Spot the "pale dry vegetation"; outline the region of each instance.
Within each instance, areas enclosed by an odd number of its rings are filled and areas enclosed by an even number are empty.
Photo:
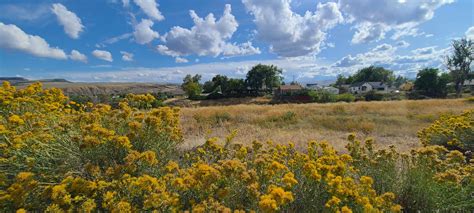
[[[293,141],[298,149],[304,149],[306,143],[312,139],[329,141],[337,150],[344,150],[346,135],[352,132],[364,137],[373,137],[381,147],[386,147],[393,144],[403,151],[420,146],[417,136],[417,131],[427,126],[443,114],[455,114],[474,107],[473,104],[461,99],[446,99],[442,100],[433,100],[370,102],[315,104],[254,105],[217,106],[192,108],[182,108],[181,123],[185,139],[184,148],[190,148],[204,143],[206,138],[215,136],[223,138],[233,131],[237,131],[237,135],[233,141],[246,144],[254,140],[271,140],[283,143]]]

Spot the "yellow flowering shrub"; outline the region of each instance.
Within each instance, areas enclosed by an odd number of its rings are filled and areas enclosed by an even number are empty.
[[[325,141],[310,141],[305,152],[297,151],[292,143],[285,145],[255,141],[249,146],[232,143],[235,131],[223,140],[209,138],[203,145],[187,151],[176,148],[182,141],[182,135],[179,125],[179,109],[164,107],[144,110],[153,99],[146,95],[139,96],[131,95],[115,109],[108,105],[100,104],[78,104],[70,101],[57,89],[43,90],[40,84],[34,84],[20,91],[5,82],[0,91],[0,210],[7,212],[17,211],[62,212],[280,212],[392,212],[427,210],[461,210],[472,209],[473,204],[466,200],[473,189],[473,166],[460,151],[449,151],[442,146],[427,146],[407,154],[397,153],[394,147],[384,150],[376,150],[372,139],[358,141],[354,135],[349,135],[346,154],[340,154]],[[423,195],[422,187],[437,193]]]
[[[432,125],[420,131],[418,134],[421,141],[424,145],[440,145],[445,146],[451,149],[457,149],[466,151],[468,150],[472,152],[474,151],[474,109],[465,112],[459,115],[447,115],[441,116],[441,118],[433,123]]]

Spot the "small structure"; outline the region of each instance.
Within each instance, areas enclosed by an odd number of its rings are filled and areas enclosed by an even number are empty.
[[[316,83],[309,83],[311,84],[306,84],[306,88],[312,90],[318,90],[323,88]]]
[[[387,93],[389,90],[389,86],[382,82],[358,82],[353,84],[352,84],[349,89],[350,92],[354,94],[358,94],[365,93],[372,91],[380,92],[383,93]]]
[[[303,88],[301,85],[295,84],[293,85],[283,85],[274,90],[274,92],[273,101],[277,103],[306,103],[311,101],[311,97],[307,94],[307,89]]]

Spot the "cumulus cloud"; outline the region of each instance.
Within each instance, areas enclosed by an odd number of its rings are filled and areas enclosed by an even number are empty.
[[[220,55],[229,56],[244,55],[259,54],[260,50],[257,48],[252,46],[251,42],[240,44],[229,43],[228,41],[237,29],[238,24],[235,18],[231,13],[231,7],[228,3],[225,7],[222,17],[217,21],[212,12],[204,18],[199,17],[193,10],[190,11],[190,15],[194,22],[194,26],[188,29],[177,26],[174,27],[162,37],[163,44],[157,46],[157,50],[162,54],[175,57],[196,54],[200,56],[216,56]]]
[[[113,61],[112,54],[110,52],[101,50],[94,50],[92,53],[92,55],[99,59],[106,61],[111,62]]]
[[[23,52],[28,53],[32,55],[40,57],[44,57],[58,59],[67,59],[67,56],[63,50],[56,47],[52,47],[42,38],[38,36],[34,35],[30,35],[26,33],[15,25],[11,24],[6,25],[0,22],[0,48],[10,49]]]
[[[147,19],[142,19],[140,23],[134,26],[134,30],[133,34],[136,42],[140,44],[145,44],[150,42],[156,38],[159,38],[159,33],[150,28],[155,24],[151,20]]]
[[[342,58],[331,66],[332,71],[338,73],[350,74],[360,69],[372,65],[380,66],[394,71],[398,74],[404,75],[408,77],[414,77],[420,68],[421,69],[427,67],[435,67],[442,68],[444,57],[448,52],[450,48],[439,48],[435,46],[424,47],[412,50],[409,54],[403,55],[396,54],[397,47],[387,44],[382,44],[366,52],[354,55],[356,56],[349,55]]]
[[[134,0],[134,3],[139,6],[142,11],[149,17],[154,20],[159,21],[164,20],[164,16],[161,13],[158,8],[158,5],[155,0]],[[126,3],[122,3],[125,5],[126,5]]]
[[[188,63],[189,61],[185,58],[180,57],[176,57],[175,60],[176,63]]]
[[[70,11],[63,5],[59,3],[57,3],[52,6],[51,10],[56,16],[58,21],[63,27],[66,34],[70,37],[74,39],[75,39],[79,38],[79,34],[83,31],[84,26],[82,25],[81,20],[76,14]]]
[[[133,59],[134,55],[134,54],[124,51],[120,51],[120,52],[122,55],[122,60],[125,61],[130,61],[128,62],[135,60]]]
[[[348,18],[349,22],[356,22],[356,32],[352,41],[354,43],[362,43],[366,42],[377,41],[384,38],[386,32],[393,30],[395,31],[394,39],[397,39],[403,36],[410,35],[417,35],[421,34],[415,28],[420,24],[433,18],[436,9],[444,5],[454,2],[454,0],[412,0],[408,1],[392,0],[362,0],[358,1],[348,0],[339,0],[339,7]]]
[[[79,61],[85,63],[87,62],[87,56],[83,54],[76,50],[72,50],[70,55],[69,56],[70,59],[72,60]]]
[[[365,66],[369,65],[386,63],[391,60],[392,55],[398,49],[389,44],[384,43],[375,47],[371,50],[365,53],[358,54],[354,56],[350,55],[344,57],[338,61],[332,66],[336,67],[344,67],[361,66]]]
[[[351,41],[352,43],[356,44],[361,43],[365,43],[373,41],[380,41],[380,40],[385,38],[385,35],[386,31],[390,28],[386,25],[377,23],[375,24],[367,22],[364,22],[360,24],[355,25],[356,31]]]
[[[280,56],[291,57],[302,56],[319,52],[322,44],[326,37],[326,31],[332,28],[343,21],[343,17],[336,3],[332,2],[318,4],[315,12],[307,11],[303,16],[292,11],[290,4],[292,0],[242,0],[246,8],[254,17],[254,21],[257,27],[257,36],[264,41],[270,44],[270,50]]]
[[[474,40],[474,26],[471,27],[466,31],[465,36],[469,39],[470,39]]]

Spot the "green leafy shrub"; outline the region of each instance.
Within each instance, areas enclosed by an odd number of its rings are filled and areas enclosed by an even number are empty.
[[[354,102],[356,98],[355,96],[349,93],[344,93],[346,94],[340,94],[336,96],[336,101],[339,102]]]

